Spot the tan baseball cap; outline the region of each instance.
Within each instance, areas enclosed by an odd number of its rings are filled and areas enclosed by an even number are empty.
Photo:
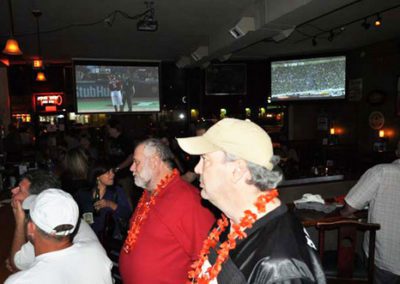
[[[242,120],[230,118],[224,118],[207,130],[204,135],[196,137],[182,138],[177,138],[179,146],[186,152],[193,155],[199,155],[213,152],[221,150],[234,155],[245,160],[272,170],[273,166],[271,159],[273,155],[273,148],[271,140],[268,134],[259,126],[249,120]]]

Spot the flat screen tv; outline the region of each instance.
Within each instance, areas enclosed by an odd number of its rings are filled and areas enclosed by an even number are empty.
[[[77,113],[104,113],[149,112],[158,112],[160,109],[160,87],[159,80],[160,64],[156,62],[115,61],[100,60],[73,60],[75,88],[76,108]]]
[[[206,80],[206,86],[205,91],[206,95],[245,95],[246,93],[247,75],[246,64],[212,64],[207,67],[205,76]]]
[[[271,101],[319,100],[332,99],[345,99],[346,73],[346,56],[332,56],[330,57],[324,57],[301,59],[278,61],[271,62]]]

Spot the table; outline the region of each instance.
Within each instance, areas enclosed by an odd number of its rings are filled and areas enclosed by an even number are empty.
[[[0,226],[1,230],[0,237],[1,238],[0,245],[0,283],[4,283],[5,279],[12,273],[5,267],[5,261],[8,257],[10,252],[15,225],[15,222],[11,206],[10,204],[6,204],[0,208]]]
[[[345,217],[341,216],[338,209],[333,212],[328,214],[321,212],[313,210],[303,209],[296,209],[294,204],[288,204],[289,210],[293,212],[302,223],[304,227],[313,227],[319,222],[329,222],[342,220],[349,219],[367,219],[368,214],[368,210],[363,210],[355,212],[353,217]]]

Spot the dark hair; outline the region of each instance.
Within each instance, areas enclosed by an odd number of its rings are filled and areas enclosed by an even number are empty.
[[[144,155],[149,158],[149,154],[148,152],[154,151],[154,154],[157,154],[160,159],[165,163],[166,163],[168,167],[172,169],[173,165],[172,161],[174,160],[174,156],[171,150],[168,146],[163,143],[162,143],[160,139],[153,138],[149,138],[139,143],[139,145],[144,145]]]
[[[84,150],[78,147],[68,150],[65,156],[63,161],[63,165],[64,175],[65,175],[73,179],[86,179],[89,165],[89,161],[88,157],[84,151]]]
[[[25,178],[31,182],[29,190],[30,194],[38,194],[47,189],[52,188],[61,188],[61,184],[57,177],[53,174],[49,172],[42,170],[34,170],[36,171],[31,171],[22,176],[22,178]]]
[[[113,128],[120,132],[122,132],[122,127],[121,122],[116,119],[112,118],[108,120],[108,123],[107,123],[110,128]]]
[[[111,164],[106,161],[98,161],[92,166],[90,171],[89,174],[89,179],[88,179],[91,185],[91,186],[95,187],[97,178],[102,175],[109,171],[111,168],[112,170]]]

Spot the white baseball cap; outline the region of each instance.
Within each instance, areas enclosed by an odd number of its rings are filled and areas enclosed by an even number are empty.
[[[65,236],[73,233],[77,225],[79,216],[79,210],[77,204],[69,193],[59,189],[47,189],[37,195],[29,195],[24,201],[22,205],[23,209],[30,210],[30,215],[31,219],[40,229],[49,234],[60,236]]]
[[[273,148],[271,140],[268,134],[259,126],[249,120],[244,120],[229,118],[224,118],[210,128],[201,136],[185,138],[177,138],[178,143],[183,150],[188,153],[194,155],[199,155],[216,151],[221,150],[234,155],[237,157],[272,170],[274,165],[271,161],[273,154]]]

